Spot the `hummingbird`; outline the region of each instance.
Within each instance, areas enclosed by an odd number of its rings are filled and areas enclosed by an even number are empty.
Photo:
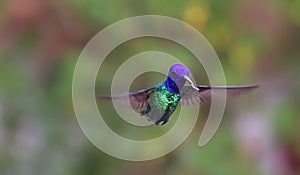
[[[258,85],[232,86],[219,86],[195,85],[193,81],[189,77],[190,71],[185,65],[181,64],[175,64],[170,67],[167,78],[162,82],[155,86],[140,90],[139,91],[131,92],[114,96],[97,96],[101,99],[129,100],[130,103],[133,109],[139,111],[141,116],[146,116],[147,120],[153,122],[157,125],[161,124],[162,125],[166,124],[169,120],[170,117],[176,109],[179,104],[184,105],[198,105],[202,102],[206,102],[210,99],[211,91],[224,90],[230,95],[236,95],[245,92],[249,91],[258,87]],[[186,82],[188,82],[190,86],[185,86]]]

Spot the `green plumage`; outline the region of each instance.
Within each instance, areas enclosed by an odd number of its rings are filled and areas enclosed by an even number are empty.
[[[162,83],[157,86],[157,91],[158,92],[154,93],[154,99],[153,104],[158,107],[164,109],[162,110],[166,110],[168,106],[171,106],[176,108],[178,104],[180,98],[180,94],[174,93],[169,90],[168,89],[164,83]]]
[[[143,113],[147,116],[148,120],[158,123],[162,121],[167,121],[170,116],[175,110],[180,100],[180,94],[178,93],[172,92],[168,89],[164,83],[159,83],[156,87],[149,99],[149,103],[145,112]]]

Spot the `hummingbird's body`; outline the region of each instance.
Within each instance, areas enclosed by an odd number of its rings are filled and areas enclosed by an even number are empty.
[[[187,67],[181,64],[175,64],[170,67],[168,75],[165,81],[153,87],[142,90],[135,92],[131,92],[125,95],[121,95],[110,97],[104,96],[100,96],[100,98],[111,98],[125,100],[128,98],[133,108],[140,111],[140,114],[146,116],[148,120],[153,122],[157,125],[162,122],[162,126],[163,125],[168,122],[169,118],[176,109],[179,103],[183,105],[194,105],[199,103],[205,101],[210,98],[210,94],[211,90],[217,91],[220,90],[226,90],[230,94],[234,95],[243,92],[259,87],[255,85],[253,86],[199,86],[195,86],[193,82],[189,79],[190,71]],[[186,81],[189,81],[190,86],[185,86]]]
[[[149,102],[146,108],[146,109],[141,112],[141,115],[145,115],[148,119],[148,120],[153,121],[156,123],[154,124],[158,124],[162,121],[164,125],[167,122],[170,116],[176,109],[180,101],[180,93],[177,87],[173,81],[169,78],[168,77],[165,81],[157,85],[153,91],[152,95],[149,98]]]

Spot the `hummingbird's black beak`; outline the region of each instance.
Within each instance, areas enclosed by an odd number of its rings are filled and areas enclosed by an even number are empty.
[[[188,81],[192,88],[193,88],[198,91],[199,91],[199,88],[195,86],[195,85],[191,79],[187,76],[185,74],[184,78]]]

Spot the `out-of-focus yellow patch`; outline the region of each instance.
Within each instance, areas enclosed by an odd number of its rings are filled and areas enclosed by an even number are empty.
[[[208,11],[201,6],[199,5],[192,5],[187,7],[184,12],[183,20],[194,27],[199,30],[202,30],[204,27],[207,21],[208,17]]]

